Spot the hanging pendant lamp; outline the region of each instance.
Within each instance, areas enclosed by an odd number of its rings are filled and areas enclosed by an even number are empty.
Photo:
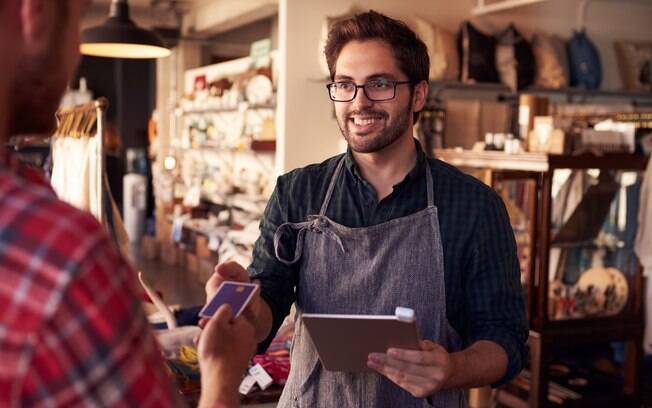
[[[80,52],[85,55],[118,58],[146,59],[166,57],[170,55],[170,50],[164,46],[162,39],[154,32],[140,28],[130,19],[127,0],[111,0],[109,17],[102,25],[82,30]]]

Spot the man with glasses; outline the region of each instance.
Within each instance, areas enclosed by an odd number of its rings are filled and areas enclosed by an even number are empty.
[[[332,80],[326,89],[334,104],[338,125],[349,146],[346,153],[317,164],[293,171],[279,178],[262,220],[249,275],[260,282],[262,290],[249,311],[264,348],[295,301],[298,312],[289,377],[279,406],[404,407],[457,407],[466,405],[463,389],[508,381],[522,369],[525,360],[527,331],[514,238],[503,203],[491,188],[438,160],[427,158],[412,132],[428,94],[429,61],[425,45],[405,24],[372,11],[334,25],[324,48]],[[396,306],[414,308],[421,338],[420,351],[391,348],[385,353],[372,353],[367,358],[371,373],[327,372],[322,366],[301,322],[301,313],[368,314],[393,314]],[[211,294],[223,279],[248,280],[247,272],[235,263],[219,264],[206,289]]]

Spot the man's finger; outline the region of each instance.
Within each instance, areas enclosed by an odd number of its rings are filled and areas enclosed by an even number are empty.
[[[203,317],[199,318],[198,327],[203,328],[205,327],[209,320],[209,318]]]
[[[369,366],[393,382],[397,385],[410,393],[414,396],[420,398],[428,396],[427,390],[432,388],[432,382],[425,378],[384,365],[375,365],[375,363],[369,362]]]
[[[419,343],[420,349],[425,351],[434,350],[438,348],[443,348],[442,346],[435,343],[429,340],[420,340]]]
[[[372,353],[367,360],[375,365],[372,368],[378,367],[385,368],[422,377],[429,377],[433,369],[433,366],[428,366],[414,363],[394,358],[382,353]]]
[[[419,365],[425,365],[430,366],[437,365],[439,362],[435,355],[436,351],[432,350],[425,351],[421,350],[413,350],[394,348],[390,348],[387,352],[388,356],[394,359]]]
[[[222,305],[211,318],[207,319],[197,343],[200,354],[207,349],[205,347],[213,347],[216,338],[223,338],[228,332],[228,325],[231,319],[232,314],[230,305]]]
[[[222,304],[218,309],[214,315],[210,320],[214,320],[218,324],[221,326],[227,324],[231,321],[232,317],[232,312],[230,304]]]
[[[238,281],[245,282],[249,282],[249,277],[247,271],[242,266],[235,262],[230,261],[224,263],[218,264],[215,269],[215,272],[225,279],[228,280]]]

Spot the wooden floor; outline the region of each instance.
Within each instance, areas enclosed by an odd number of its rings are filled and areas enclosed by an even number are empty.
[[[203,283],[197,279],[196,274],[192,274],[186,271],[184,267],[180,266],[171,266],[159,260],[147,260],[142,258],[136,251],[132,251],[132,262],[135,266],[136,270],[142,272],[146,282],[156,290],[163,294],[163,299],[166,304],[171,305],[177,305],[184,307],[203,305],[205,302],[205,295]]]

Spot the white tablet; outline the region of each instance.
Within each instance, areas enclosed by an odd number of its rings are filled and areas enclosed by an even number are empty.
[[[360,372],[369,372],[374,370],[367,367],[367,359],[369,354],[373,352],[385,352],[391,347],[410,349],[419,349],[419,339],[414,312],[410,309],[398,307],[396,315],[357,315],[335,314],[315,314],[303,313],[302,318],[306,328],[315,346],[322,364],[326,370],[333,371]]]

